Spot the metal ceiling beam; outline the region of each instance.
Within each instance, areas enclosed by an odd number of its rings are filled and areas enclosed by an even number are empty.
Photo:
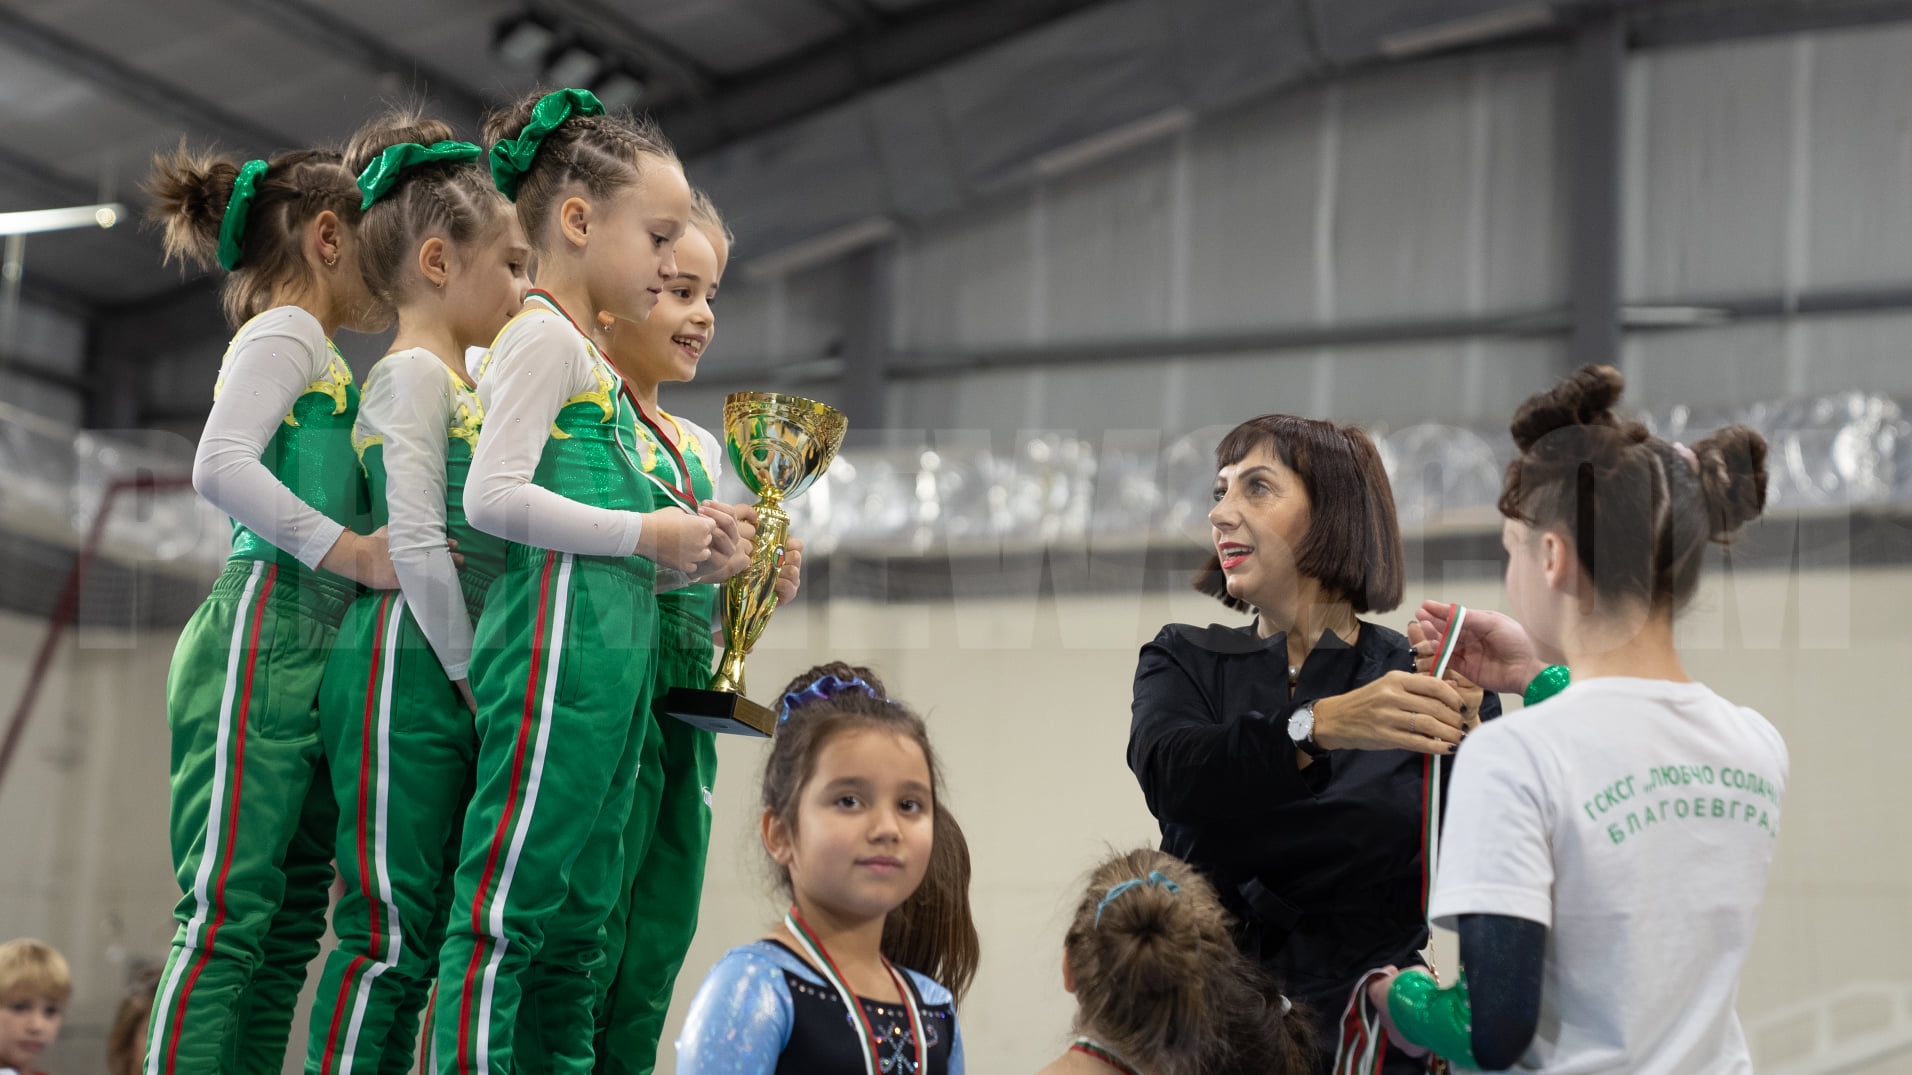
[[[328,53],[370,71],[424,82],[424,89],[431,94],[459,126],[475,129],[489,105],[483,96],[446,69],[431,65],[400,49],[392,47],[376,35],[308,0],[224,0],[228,5],[259,18],[300,39],[320,42]]]
[[[0,5],[0,36],[4,36],[9,46],[60,67],[119,96],[143,110],[169,118],[198,133],[211,136],[236,147],[257,151],[283,147],[296,141],[128,65],[105,52],[27,18],[9,8]]]
[[[881,28],[843,35],[722,84],[706,99],[660,103],[651,110],[684,155],[688,157],[825,108],[890,83],[921,74],[970,53],[1108,0],[947,0],[896,16]]]
[[[1596,14],[1577,27],[1564,82],[1563,133],[1569,165],[1567,185],[1568,287],[1572,315],[1567,366],[1569,370],[1592,364],[1618,364],[1621,356],[1622,221],[1626,43],[1624,24],[1615,13]]]
[[[1730,39],[1807,32],[1912,20],[1912,0],[1740,0],[1726,5],[1714,0],[1663,0],[1649,5],[1636,2],[1627,5],[1629,45],[1635,48],[1659,48],[1701,44]]]
[[[51,198],[75,204],[87,203],[96,199],[97,190],[80,178],[55,168],[19,152],[10,146],[0,143],[0,174],[6,177],[10,185],[21,183],[38,189]]]
[[[614,6],[601,0],[545,0],[544,7],[565,22],[584,25],[608,35],[610,39],[600,38],[591,42],[596,45],[621,45],[642,74],[671,81],[679,92],[693,98],[702,98],[719,82],[719,75],[692,55],[670,41],[651,32]]]

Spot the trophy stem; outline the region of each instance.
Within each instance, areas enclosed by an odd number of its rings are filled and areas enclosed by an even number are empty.
[[[716,691],[724,691],[747,697],[744,685],[744,659],[748,653],[737,649],[726,649],[709,689]]]

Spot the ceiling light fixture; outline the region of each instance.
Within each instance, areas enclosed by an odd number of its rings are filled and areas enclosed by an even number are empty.
[[[598,76],[603,67],[603,62],[600,57],[580,43],[574,41],[559,48],[548,60],[545,69],[545,78],[550,84],[562,87],[580,87],[590,85]]]
[[[634,107],[641,98],[646,88],[645,83],[636,75],[621,69],[613,69],[598,80],[593,91],[607,111],[616,112]]]
[[[1556,15],[1551,3],[1529,2],[1387,35],[1379,40],[1381,54],[1394,60],[1476,45],[1522,33],[1548,28],[1556,23]]]
[[[557,38],[558,30],[548,22],[528,14],[499,22],[494,34],[493,50],[501,60],[514,67],[533,68],[541,63]]]
[[[0,235],[21,235],[89,227],[112,228],[126,213],[124,205],[116,203],[65,208],[0,213]]]

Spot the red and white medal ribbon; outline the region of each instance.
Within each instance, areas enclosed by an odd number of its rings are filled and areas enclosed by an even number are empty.
[[[859,1043],[867,1075],[883,1075],[878,1050],[880,1043],[872,1023],[842,974],[817,937],[809,929],[796,908],[792,907],[786,914],[784,921],[786,928],[839,995],[850,1014],[852,1025],[859,1028]],[[896,967],[885,958],[884,965],[894,980],[906,1012],[915,1046],[917,1075],[927,1075],[927,1051],[921,1015],[914,994]]]
[[[1332,1071],[1334,1075],[1374,1075],[1381,1070],[1387,1051],[1387,1034],[1380,1017],[1368,998],[1368,989],[1371,983],[1384,973],[1377,969],[1368,972],[1356,983],[1339,1023],[1340,1041]]]
[[[1352,990],[1339,1024],[1340,1040],[1333,1069],[1334,1075],[1377,1075],[1385,1059],[1388,1041],[1379,1013],[1369,1001],[1367,987],[1382,971],[1376,970],[1364,975]],[[1439,861],[1444,769],[1435,755],[1424,755],[1423,880],[1422,900],[1424,917],[1428,909]],[[1444,629],[1431,673],[1436,679],[1444,677],[1454,654],[1467,611],[1465,607],[1456,604]]]
[[[1426,758],[1426,800],[1424,806],[1424,870],[1423,905],[1425,914],[1438,868],[1440,853],[1440,828],[1443,787],[1443,768],[1437,757],[1429,754]],[[1463,605],[1455,604],[1443,632],[1434,666],[1430,673],[1436,679],[1444,678],[1454,654],[1467,611]]]

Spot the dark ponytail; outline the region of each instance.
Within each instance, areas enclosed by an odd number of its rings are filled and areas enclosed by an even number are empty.
[[[928,976],[948,988],[960,1005],[976,975],[980,956],[980,941],[970,908],[971,861],[966,838],[949,809],[939,800],[934,804],[934,845],[925,880],[905,903],[887,916],[881,945],[883,953],[895,963]]]
[[[1685,450],[1654,437],[1641,422],[1614,413],[1624,388],[1624,376],[1611,366],[1591,365],[1521,404],[1509,427],[1520,454],[1508,467],[1498,507],[1502,515],[1540,529],[1557,529],[1573,538],[1579,563],[1601,600],[1679,609],[1696,591],[1708,541],[1727,543],[1741,527],[1764,511],[1767,444],[1759,434],[1743,426],[1726,427]]]
[[[304,148],[269,158],[265,173],[256,180],[254,199],[248,209],[240,260],[227,276],[222,291],[222,306],[229,322],[236,327],[265,310],[281,287],[303,279],[309,271],[303,257],[303,227],[324,211],[333,211],[348,228],[359,222],[359,192],[338,151]],[[243,162],[229,155],[189,150],[183,142],[176,149],[155,155],[153,171],[141,187],[152,201],[147,218],[163,226],[165,258],[209,270],[219,266],[220,229]]]

